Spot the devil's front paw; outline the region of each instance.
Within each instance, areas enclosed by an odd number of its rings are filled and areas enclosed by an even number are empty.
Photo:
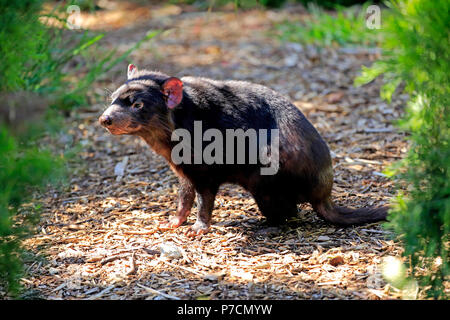
[[[176,228],[183,224],[186,220],[186,217],[178,216],[172,216],[168,221],[162,222],[160,223],[159,228],[159,229],[163,230],[167,230]]]
[[[206,233],[209,231],[209,224],[197,220],[194,225],[191,226],[186,233],[187,236],[192,237],[193,237],[205,234]]]

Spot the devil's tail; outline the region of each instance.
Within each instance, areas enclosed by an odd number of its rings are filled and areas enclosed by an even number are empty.
[[[333,204],[331,200],[327,200],[327,201],[319,203],[313,205],[314,210],[327,221],[334,224],[344,226],[357,225],[386,220],[389,208],[388,206],[374,207],[355,209],[348,208],[336,206]]]

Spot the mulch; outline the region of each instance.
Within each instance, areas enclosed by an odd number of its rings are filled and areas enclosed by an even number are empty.
[[[177,179],[162,157],[154,153],[140,139],[129,136],[112,136],[96,123],[108,100],[103,102],[75,111],[67,121],[71,130],[54,143],[80,145],[79,160],[70,162],[71,175],[68,186],[62,190],[52,190],[36,197],[44,206],[37,234],[25,242],[27,249],[41,258],[27,265],[27,276],[23,282],[29,294],[48,299],[367,299],[397,299],[400,293],[383,280],[380,269],[383,256],[400,256],[402,251],[393,234],[376,223],[358,227],[342,228],[325,223],[307,204],[299,206],[299,215],[280,228],[267,228],[253,200],[246,191],[235,185],[222,185],[216,201],[210,233],[192,239],[184,234],[196,217],[192,214],[185,225],[173,230],[162,231],[157,226],[176,211]],[[314,47],[280,42],[272,36],[274,24],[287,18],[294,19],[300,15],[297,10],[257,11],[187,12],[172,9],[172,13],[110,31],[102,43],[103,48],[119,48],[123,51],[152,27],[168,30],[132,54],[132,61],[139,67],[157,69],[175,76],[192,75],[223,79],[242,79],[266,85],[289,96],[321,133],[332,151],[335,179],[333,194],[335,202],[341,205],[357,207],[387,204],[395,193],[393,182],[382,174],[383,169],[403,157],[407,147],[403,135],[392,125],[401,115],[407,97],[397,95],[391,105],[379,99],[380,79],[360,88],[353,87],[353,80],[363,65],[370,65],[378,56],[377,50]],[[124,63],[100,80],[93,90],[106,97],[105,89],[112,91],[125,79],[126,67]]]

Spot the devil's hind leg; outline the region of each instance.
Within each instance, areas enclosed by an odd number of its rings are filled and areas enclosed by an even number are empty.
[[[278,194],[260,192],[254,195],[255,202],[256,202],[260,211],[267,219],[267,223],[272,226],[277,226],[283,224],[287,218],[297,215],[297,206],[296,201],[290,198],[282,196]]]

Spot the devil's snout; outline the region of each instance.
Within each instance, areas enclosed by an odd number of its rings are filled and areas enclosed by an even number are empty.
[[[107,127],[111,125],[112,125],[112,118],[108,115],[102,115],[101,117],[100,115],[99,122],[102,126]]]

